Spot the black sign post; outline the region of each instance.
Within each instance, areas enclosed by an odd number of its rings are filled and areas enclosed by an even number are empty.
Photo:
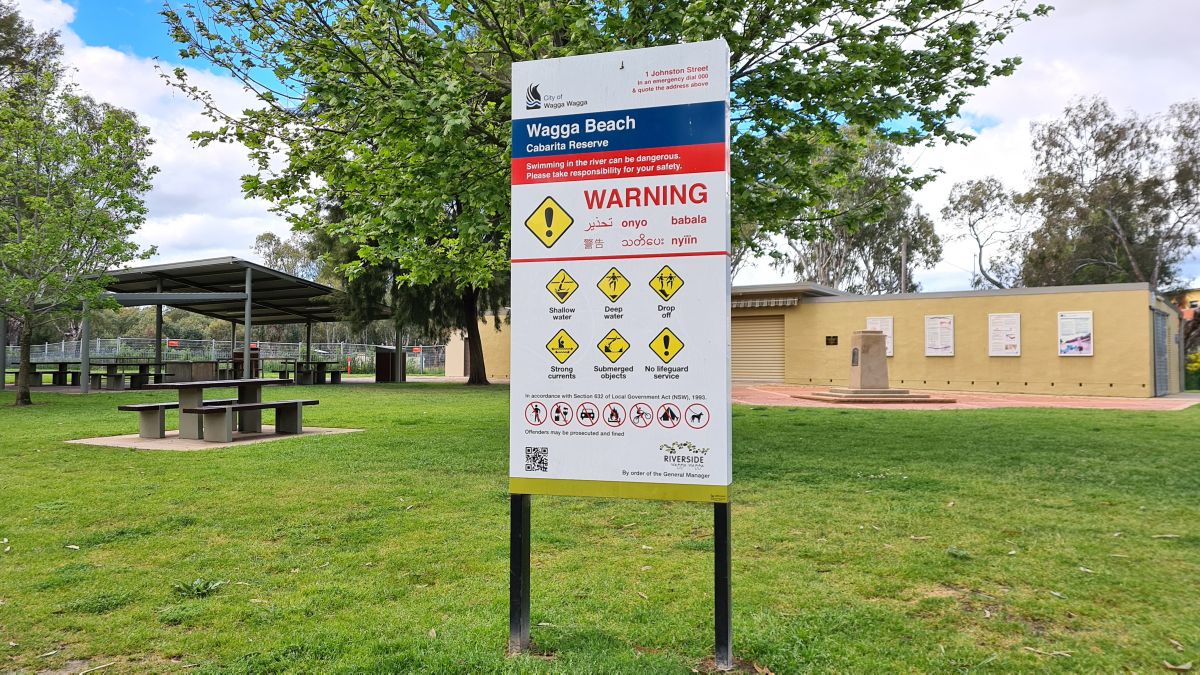
[[[530,542],[531,496],[527,494],[510,494],[510,591],[509,614],[509,653],[515,654],[527,651],[530,645]]]
[[[530,646],[530,554],[531,494],[510,494],[510,583],[509,606],[509,654],[516,655],[528,651]],[[715,664],[719,669],[733,668],[732,641],[731,574],[731,526],[730,503],[714,503],[714,592]]]

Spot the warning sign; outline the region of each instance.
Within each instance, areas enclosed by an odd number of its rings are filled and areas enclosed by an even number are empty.
[[[578,343],[564,330],[560,329],[554,336],[546,346],[550,353],[561,363],[565,363],[578,348]]]
[[[649,283],[652,289],[664,300],[670,300],[683,285],[683,280],[669,265],[664,265],[655,276],[651,279]]]
[[[614,302],[618,300],[631,285],[628,280],[617,268],[612,267],[596,285],[609,300]]]
[[[572,217],[551,197],[547,196],[526,220],[525,225],[538,239],[547,248],[552,247],[565,232],[570,228],[574,221]]]
[[[568,300],[578,287],[578,283],[564,270],[560,269],[552,278],[546,287],[554,297],[558,300],[560,304],[564,303]]]
[[[615,329],[611,329],[597,345],[600,350],[609,361],[615,363],[628,349],[630,345],[620,333]]]
[[[682,341],[668,328],[664,328],[650,343],[650,348],[664,363],[668,363],[683,349],[684,345]]]

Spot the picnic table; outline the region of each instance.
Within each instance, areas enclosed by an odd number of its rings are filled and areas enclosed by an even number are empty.
[[[129,380],[129,388],[138,389],[152,381],[160,381],[161,376],[150,372],[152,367],[165,365],[157,362],[117,358],[92,362],[94,366],[103,366],[106,370],[101,373],[94,372],[89,374],[93,388],[98,389],[102,388],[102,380],[107,379],[109,390],[124,390],[127,376]],[[79,359],[71,360],[41,361],[33,363],[34,384],[41,385],[43,375],[50,374],[52,386],[79,386],[82,375],[78,370],[70,370],[71,366],[81,365]],[[137,373],[124,373],[122,368],[137,366]],[[39,370],[39,366],[51,366],[52,370]]]
[[[298,384],[327,384],[327,375],[331,384],[339,384],[341,379],[340,361],[307,361],[299,359],[282,359],[283,369],[278,372],[281,379],[286,379],[289,374],[294,374]]]
[[[153,390],[178,390],[178,406],[180,410],[179,433],[181,438],[192,439],[204,439],[204,414],[185,412],[189,409],[196,409],[204,407],[204,389],[209,388],[238,387],[237,404],[253,404],[262,403],[261,395],[263,386],[289,385],[293,383],[290,379],[252,378],[150,384],[143,388]],[[262,432],[261,410],[238,410],[238,430],[244,432]]]

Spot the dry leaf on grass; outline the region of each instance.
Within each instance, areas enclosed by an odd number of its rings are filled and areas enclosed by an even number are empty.
[[[1053,596],[1061,599],[1065,599],[1066,596],[1056,591],[1049,591],[1049,593]]]
[[[1157,535],[1152,535],[1152,538],[1159,539],[1176,539],[1180,538],[1180,535],[1174,534],[1161,534]]]
[[[925,541],[931,538],[928,536],[917,536],[913,535],[915,536],[910,536],[910,539],[916,541]]]
[[[1096,573],[1092,570],[1086,567],[1080,566],[1079,569],[1080,571],[1091,574],[1095,574]]]
[[[772,671],[767,667],[754,663],[752,665],[755,672],[759,675],[774,675],[773,671]]]
[[[1025,646],[1024,650],[1040,655],[1044,656],[1067,657],[1072,657],[1071,653],[1066,651],[1058,651],[1048,652],[1029,646]]]
[[[1178,641],[1174,639],[1168,639],[1171,645],[1178,651],[1184,651],[1184,646]]]
[[[435,639],[437,638],[437,633],[435,628],[431,628],[429,632],[429,637]]]
[[[648,571],[652,569],[652,566],[646,565],[640,568],[641,571]]]
[[[1177,665],[1172,664],[1164,660],[1162,663],[1165,669],[1177,672],[1182,672],[1191,671],[1193,667],[1192,661],[1183,664]]]
[[[77,545],[66,545],[65,549],[66,548],[72,550],[80,550],[80,547]]]
[[[648,600],[648,596],[644,593],[639,591],[639,592],[636,593],[643,599],[644,599]]]

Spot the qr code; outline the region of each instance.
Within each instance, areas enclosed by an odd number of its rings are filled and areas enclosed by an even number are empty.
[[[525,446],[525,470],[529,471],[548,472],[548,448],[544,447],[535,447]]]

